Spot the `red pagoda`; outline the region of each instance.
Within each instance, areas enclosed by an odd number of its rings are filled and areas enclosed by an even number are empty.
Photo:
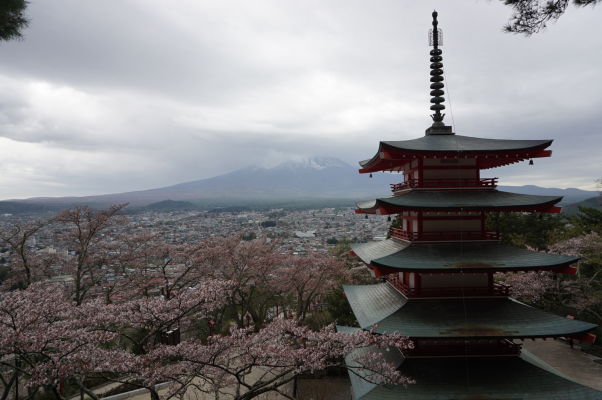
[[[433,28],[430,35],[431,105],[433,123],[424,136],[413,140],[380,142],[377,155],[361,163],[360,174],[386,171],[403,173],[403,182],[391,185],[393,196],[358,203],[356,214],[398,215],[398,227],[390,228],[390,239],[355,245],[351,249],[383,283],[343,287],[361,329],[374,329],[378,333],[398,332],[409,337],[416,347],[407,353],[383,352],[383,358],[398,365],[403,374],[417,381],[405,387],[388,387],[371,384],[354,373],[350,374],[355,400],[408,399],[456,399],[602,399],[602,393],[572,381],[521,348],[520,340],[528,339],[564,337],[583,339],[596,325],[547,313],[510,298],[509,287],[495,281],[494,274],[524,271],[549,271],[568,274],[575,273],[575,257],[541,253],[502,244],[499,233],[488,230],[485,222],[489,213],[510,212],[535,212],[558,213],[560,197],[517,194],[496,190],[497,178],[482,177],[481,171],[501,166],[551,155],[551,140],[519,140],[489,139],[457,135],[444,122],[444,83],[441,45],[436,12],[433,12]],[[339,327],[343,331],[358,329]],[[354,353],[347,362],[353,364]]]

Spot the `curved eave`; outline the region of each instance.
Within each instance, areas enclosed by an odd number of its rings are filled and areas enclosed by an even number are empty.
[[[409,301],[388,284],[344,286],[345,294],[362,329],[373,329],[378,333],[389,333],[396,332],[414,339],[464,338],[538,338],[566,336],[589,332],[598,326],[594,324],[566,318],[545,312],[508,298],[487,300],[480,299],[420,300]]]
[[[379,268],[383,274],[404,271],[434,273],[432,272],[509,272],[550,269],[557,270],[563,269],[579,261],[578,257],[544,253],[533,251],[499,243],[482,243],[466,242],[422,244],[403,242],[392,239],[382,241],[357,244],[352,245],[352,250],[364,263]]]
[[[562,196],[546,196],[528,195],[492,190],[468,191],[456,191],[415,190],[399,195],[357,203],[356,213],[365,214],[377,214],[381,215],[396,214],[406,211],[507,211],[528,212],[532,211],[549,212],[560,212],[559,208],[553,206],[562,200]]]
[[[551,157],[552,151],[544,150],[552,144],[552,140],[506,140],[486,139],[455,135],[427,136],[417,139],[405,141],[386,141],[380,142],[378,152],[370,159],[358,162],[360,166],[359,173],[366,173],[384,171],[398,171],[403,165],[416,159],[425,158],[476,158],[478,162],[478,167],[482,169],[492,168],[507,165],[534,158]],[[441,145],[436,142],[447,142]],[[447,143],[451,139],[453,143]]]
[[[346,357],[354,398],[358,400],[392,400],[396,399],[437,400],[514,399],[545,400],[557,399],[568,400],[602,400],[602,392],[580,384],[566,377],[541,360],[525,351],[519,356],[506,357],[442,358],[427,358],[405,359],[396,352],[370,348],[368,351],[380,353],[384,359],[398,367],[401,374],[413,380],[413,384],[393,386],[376,385],[363,378],[367,372],[357,368],[358,364],[355,359],[367,352],[363,349],[355,350]]]
[[[403,242],[390,239],[364,243],[355,243],[351,244],[351,251],[366,264],[370,264],[374,260],[395,254],[400,252],[410,245],[408,242]]]

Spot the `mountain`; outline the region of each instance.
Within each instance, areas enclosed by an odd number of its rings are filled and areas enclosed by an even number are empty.
[[[53,211],[57,211],[61,209],[60,207],[50,206],[43,203],[35,203],[31,204],[23,201],[0,201],[0,214],[38,214],[44,212]]]
[[[198,209],[198,206],[190,202],[186,201],[175,201],[171,199],[153,203],[152,203],[143,207],[143,210],[151,211],[182,210],[193,210]]]
[[[531,185],[526,185],[524,186],[499,186],[498,189],[503,191],[507,191],[516,193],[527,194],[553,196],[563,196],[563,199],[560,204],[565,205],[580,202],[598,195],[598,191],[591,191],[574,188],[561,189],[559,188],[548,188]]]
[[[597,196],[582,201],[571,204],[569,204],[563,208],[562,212],[566,215],[575,215],[579,213],[579,207],[592,208],[602,211],[602,196]]]
[[[200,205],[219,206],[239,206],[248,203],[285,202],[325,200],[332,201],[344,200],[349,204],[354,200],[387,195],[388,184],[397,181],[399,177],[381,173],[375,174],[372,180],[367,174],[359,175],[356,168],[336,158],[317,157],[294,161],[290,161],[271,167],[254,167],[244,168],[222,175],[211,178],[187,182],[161,188],[131,192],[81,197],[59,197],[55,198],[43,197],[14,201],[19,203],[72,206],[78,204],[85,204],[95,207],[103,207],[110,204],[127,202],[134,206],[140,207],[167,200],[192,202]]]
[[[357,168],[335,158],[325,157],[317,157],[283,163],[270,168],[258,166],[240,169],[232,172],[211,178],[187,182],[161,188],[131,192],[82,197],[38,198],[14,201],[18,204],[23,204],[67,207],[78,204],[86,204],[93,207],[104,207],[111,204],[127,202],[136,208],[152,205],[152,209],[187,208],[191,206],[214,207],[238,207],[242,206],[307,204],[352,205],[355,200],[387,196],[391,194],[388,190],[389,184],[399,182],[401,177],[397,174],[375,173],[371,179],[367,174],[357,174]],[[595,196],[597,192],[574,189],[562,189],[544,188],[530,185],[517,187],[503,186],[499,189],[521,193],[565,196],[563,203],[573,203]],[[178,202],[191,202],[187,204]]]
[[[360,198],[367,195],[384,195],[389,183],[397,178],[381,174],[375,175],[376,179],[371,179],[366,175],[357,174],[357,168],[351,166],[338,159],[325,157],[286,162],[270,168],[254,167],[241,169],[227,174],[208,179],[184,183],[164,188],[181,196],[188,196],[217,197],[228,198],[233,196],[257,199],[302,198],[345,198],[349,199]]]

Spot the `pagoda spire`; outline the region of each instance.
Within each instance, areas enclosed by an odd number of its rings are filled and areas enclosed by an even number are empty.
[[[437,19],[438,13],[434,10],[432,14],[433,19],[432,23],[433,27],[429,32],[429,45],[433,47],[430,53],[430,76],[430,88],[431,102],[430,110],[435,112],[430,116],[433,120],[432,128],[427,129],[426,134],[452,134],[451,127],[446,126],[443,122],[445,114],[441,112],[445,109],[444,100],[444,83],[442,57],[442,50],[438,47],[442,45],[442,32],[438,27],[438,23]]]

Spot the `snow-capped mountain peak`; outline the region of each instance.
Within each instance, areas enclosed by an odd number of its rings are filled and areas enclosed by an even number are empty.
[[[321,170],[327,168],[349,168],[350,165],[339,159],[332,157],[310,157],[306,158],[301,158],[289,160],[275,166],[274,169],[306,169]]]

